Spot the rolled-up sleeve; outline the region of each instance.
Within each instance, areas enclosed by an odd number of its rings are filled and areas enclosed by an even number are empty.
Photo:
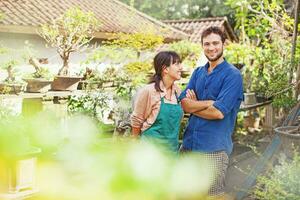
[[[150,96],[149,90],[143,89],[141,89],[137,94],[134,103],[133,108],[133,112],[131,116],[131,126],[134,127],[141,128],[144,122],[146,117],[147,106],[149,103],[150,99],[149,95]]]
[[[231,112],[233,108],[235,108],[240,105],[241,100],[242,102],[243,96],[243,83],[241,74],[239,72],[235,72],[233,73],[232,73],[226,77],[220,92],[216,100],[213,105],[216,108],[225,116],[230,112]]]

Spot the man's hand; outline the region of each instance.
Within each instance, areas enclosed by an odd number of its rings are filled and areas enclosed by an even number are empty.
[[[186,92],[186,98],[188,99],[187,101],[183,101],[183,107],[186,112],[189,112],[199,117],[203,117],[202,118],[211,120],[222,119],[224,118],[223,114],[213,106],[214,102],[215,101],[209,100],[198,101],[195,92],[192,90],[188,89]],[[197,109],[197,106],[200,108],[199,106],[204,105],[202,104],[206,105],[205,107],[201,107],[202,109]],[[189,108],[188,105],[187,105],[189,102]]]
[[[189,89],[187,89],[186,94],[186,98],[185,98],[181,101],[184,111],[188,113],[192,113],[206,109],[211,106],[213,105],[214,101],[210,100],[197,100],[197,98],[196,94],[193,90]]]
[[[195,90],[192,90],[188,89],[186,93],[186,97],[189,99],[194,100],[192,101],[197,101],[197,97],[195,92],[193,91]],[[214,103],[214,101],[212,100],[203,100],[203,102],[205,102],[207,106],[208,107],[212,106]]]

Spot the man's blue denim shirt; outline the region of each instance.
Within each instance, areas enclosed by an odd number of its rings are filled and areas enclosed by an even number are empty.
[[[186,97],[186,89],[191,89],[195,91],[198,100],[211,100],[215,101],[213,106],[223,113],[224,117],[222,120],[208,120],[191,114],[183,138],[183,148],[189,150],[209,153],[223,150],[230,154],[233,146],[231,137],[234,129],[236,118],[241,102],[243,99],[243,85],[241,73],[238,69],[225,60],[217,66],[209,75],[208,72],[209,63],[202,67],[196,68],[192,75],[190,80],[185,90],[181,94],[179,98],[181,100]]]

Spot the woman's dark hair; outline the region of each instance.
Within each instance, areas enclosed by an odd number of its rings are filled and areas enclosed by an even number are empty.
[[[155,87],[156,91],[161,92],[162,92],[162,89],[160,87],[160,82],[162,79],[162,72],[165,67],[168,67],[175,63],[181,63],[181,61],[180,57],[176,52],[172,51],[161,51],[154,57],[154,61],[153,63],[155,71],[155,73],[153,77],[151,79],[149,83],[155,83]]]
[[[203,45],[203,38],[204,38],[213,33],[219,35],[222,41],[222,43],[224,43],[226,38],[225,37],[224,33],[221,29],[221,28],[214,26],[212,26],[208,28],[203,31],[201,37],[201,42]]]

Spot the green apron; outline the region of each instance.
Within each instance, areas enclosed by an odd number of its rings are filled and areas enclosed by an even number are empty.
[[[180,104],[179,103],[178,98],[176,93],[175,93],[177,100],[177,104],[173,104],[167,103],[164,102],[164,97],[161,98],[161,104],[159,113],[155,121],[152,125],[152,126],[147,129],[143,132],[142,131],[141,139],[143,140],[150,141],[156,143],[173,152],[177,152],[179,144],[178,140],[180,124],[183,115],[183,111]]]

